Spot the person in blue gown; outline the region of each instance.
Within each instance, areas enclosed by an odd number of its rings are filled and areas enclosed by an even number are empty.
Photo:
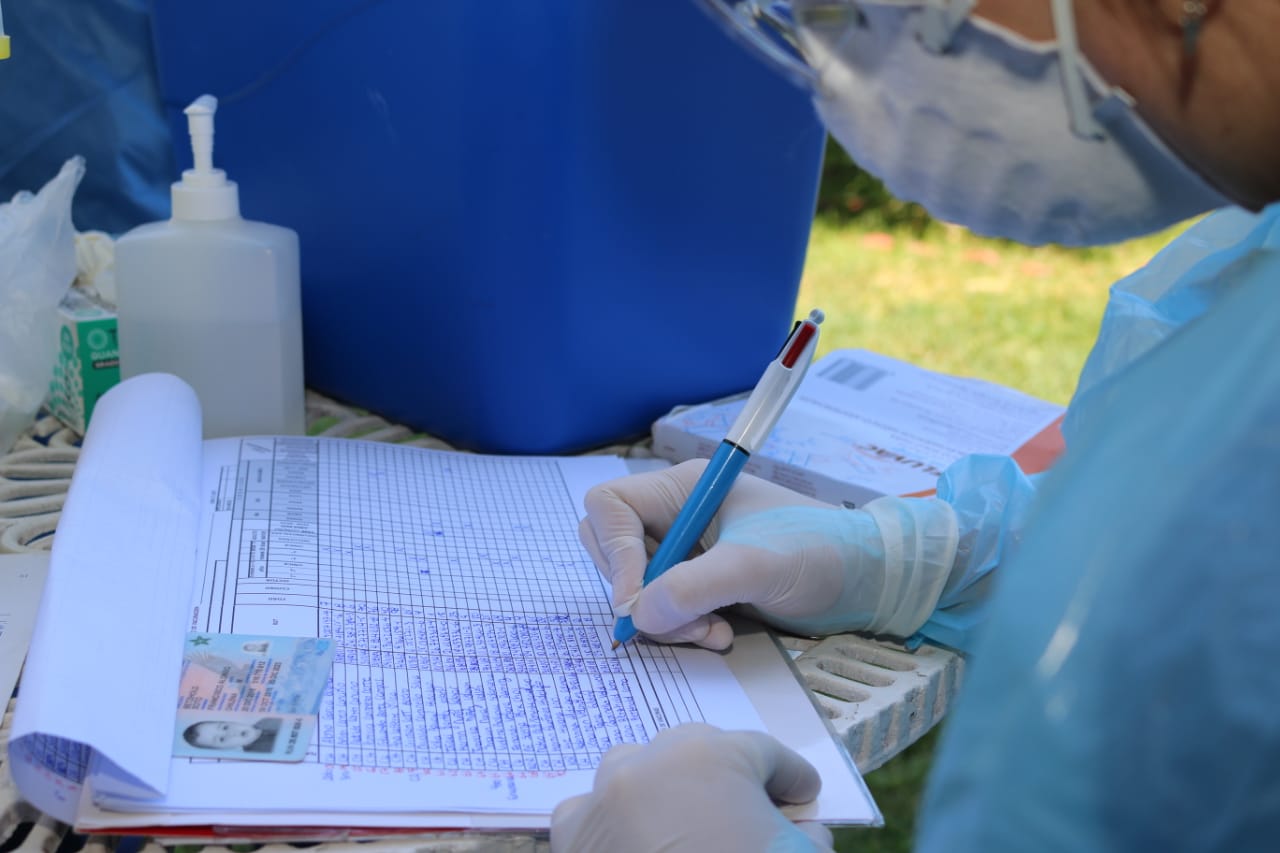
[[[716,610],[734,605],[781,629],[813,636],[848,631],[947,645],[970,655],[966,681],[931,771],[916,839],[918,851],[1273,850],[1280,831],[1280,674],[1271,657],[1280,650],[1280,235],[1280,70],[1270,44],[1280,32],[1280,5],[1263,0],[1140,2],[1136,0],[796,0],[762,5],[713,2],[725,20],[787,28],[783,40],[747,34],[789,75],[812,89],[815,106],[835,139],[897,195],[978,232],[1031,244],[1104,245],[1200,217],[1145,266],[1115,285],[1062,427],[1067,451],[1047,474],[1027,478],[1008,457],[968,456],[946,471],[933,498],[881,498],[855,510],[832,508],[756,478],[741,477],[693,556],[641,590],[647,543],[661,537],[702,468],[698,461],[610,482],[589,493],[581,540],[613,588],[615,607],[653,640],[726,648],[733,631]],[[827,829],[788,821],[777,806],[812,799],[822,782],[808,763],[765,735],[688,724],[606,754],[591,792],[559,804],[550,831],[554,851],[828,850]]]

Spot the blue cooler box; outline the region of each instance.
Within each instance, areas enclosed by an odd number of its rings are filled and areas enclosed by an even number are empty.
[[[689,0],[499,0],[491,2],[420,0],[223,0],[216,4],[152,0],[159,78],[180,165],[191,163],[183,106],[206,91],[219,97],[214,159],[240,186],[242,215],[294,228],[301,241],[307,383],[321,392],[470,449],[502,453],[561,453],[637,438],[672,405],[698,402],[750,388],[790,330],[815,200],[825,135],[806,96],[760,63]]]

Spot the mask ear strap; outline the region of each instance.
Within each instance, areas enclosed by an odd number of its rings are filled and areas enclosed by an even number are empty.
[[[816,91],[818,79],[801,52],[794,26],[790,0],[702,0],[697,5],[712,16],[730,35],[744,43],[747,47],[793,83],[806,91]]]
[[[969,15],[976,4],[976,0],[927,0],[921,11],[916,33],[923,46],[931,52],[936,54],[943,53],[949,46],[956,31]]]
[[[1085,138],[1102,139],[1107,137],[1102,128],[1094,119],[1092,109],[1085,91],[1083,73],[1080,66],[1080,57],[1070,0],[1051,0],[1051,5],[1056,36],[1059,47],[1063,87],[1072,130],[1077,135]]]

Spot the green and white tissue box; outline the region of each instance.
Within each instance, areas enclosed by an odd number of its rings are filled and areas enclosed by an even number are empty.
[[[59,305],[59,350],[50,389],[47,407],[62,423],[80,435],[84,434],[98,400],[120,380],[116,314],[73,287]]]

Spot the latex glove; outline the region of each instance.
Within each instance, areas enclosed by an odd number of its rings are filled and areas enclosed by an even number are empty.
[[[715,610],[733,604],[749,604],[759,618],[795,634],[822,635],[853,630],[904,637],[914,633],[933,611],[954,563],[958,535],[955,513],[947,503],[934,498],[879,498],[859,510],[836,508],[750,475],[740,476],[691,556],[642,589],[643,570],[656,544],[664,536],[707,463],[696,459],[664,470],[625,477],[594,487],[584,499],[588,515],[580,526],[580,539],[613,589],[613,604],[619,615],[630,614],[638,630],[662,642],[692,642],[715,650],[729,647],[733,630]]]
[[[814,823],[792,824],[774,804],[810,802],[821,788],[818,773],[803,757],[761,732],[726,732],[701,723],[689,723],[662,732],[647,745],[626,744],[610,748],[597,769],[592,792],[563,801],[553,812],[551,824],[552,852],[579,851],[699,853],[716,850],[781,852],[831,850],[832,836],[824,826]]]

